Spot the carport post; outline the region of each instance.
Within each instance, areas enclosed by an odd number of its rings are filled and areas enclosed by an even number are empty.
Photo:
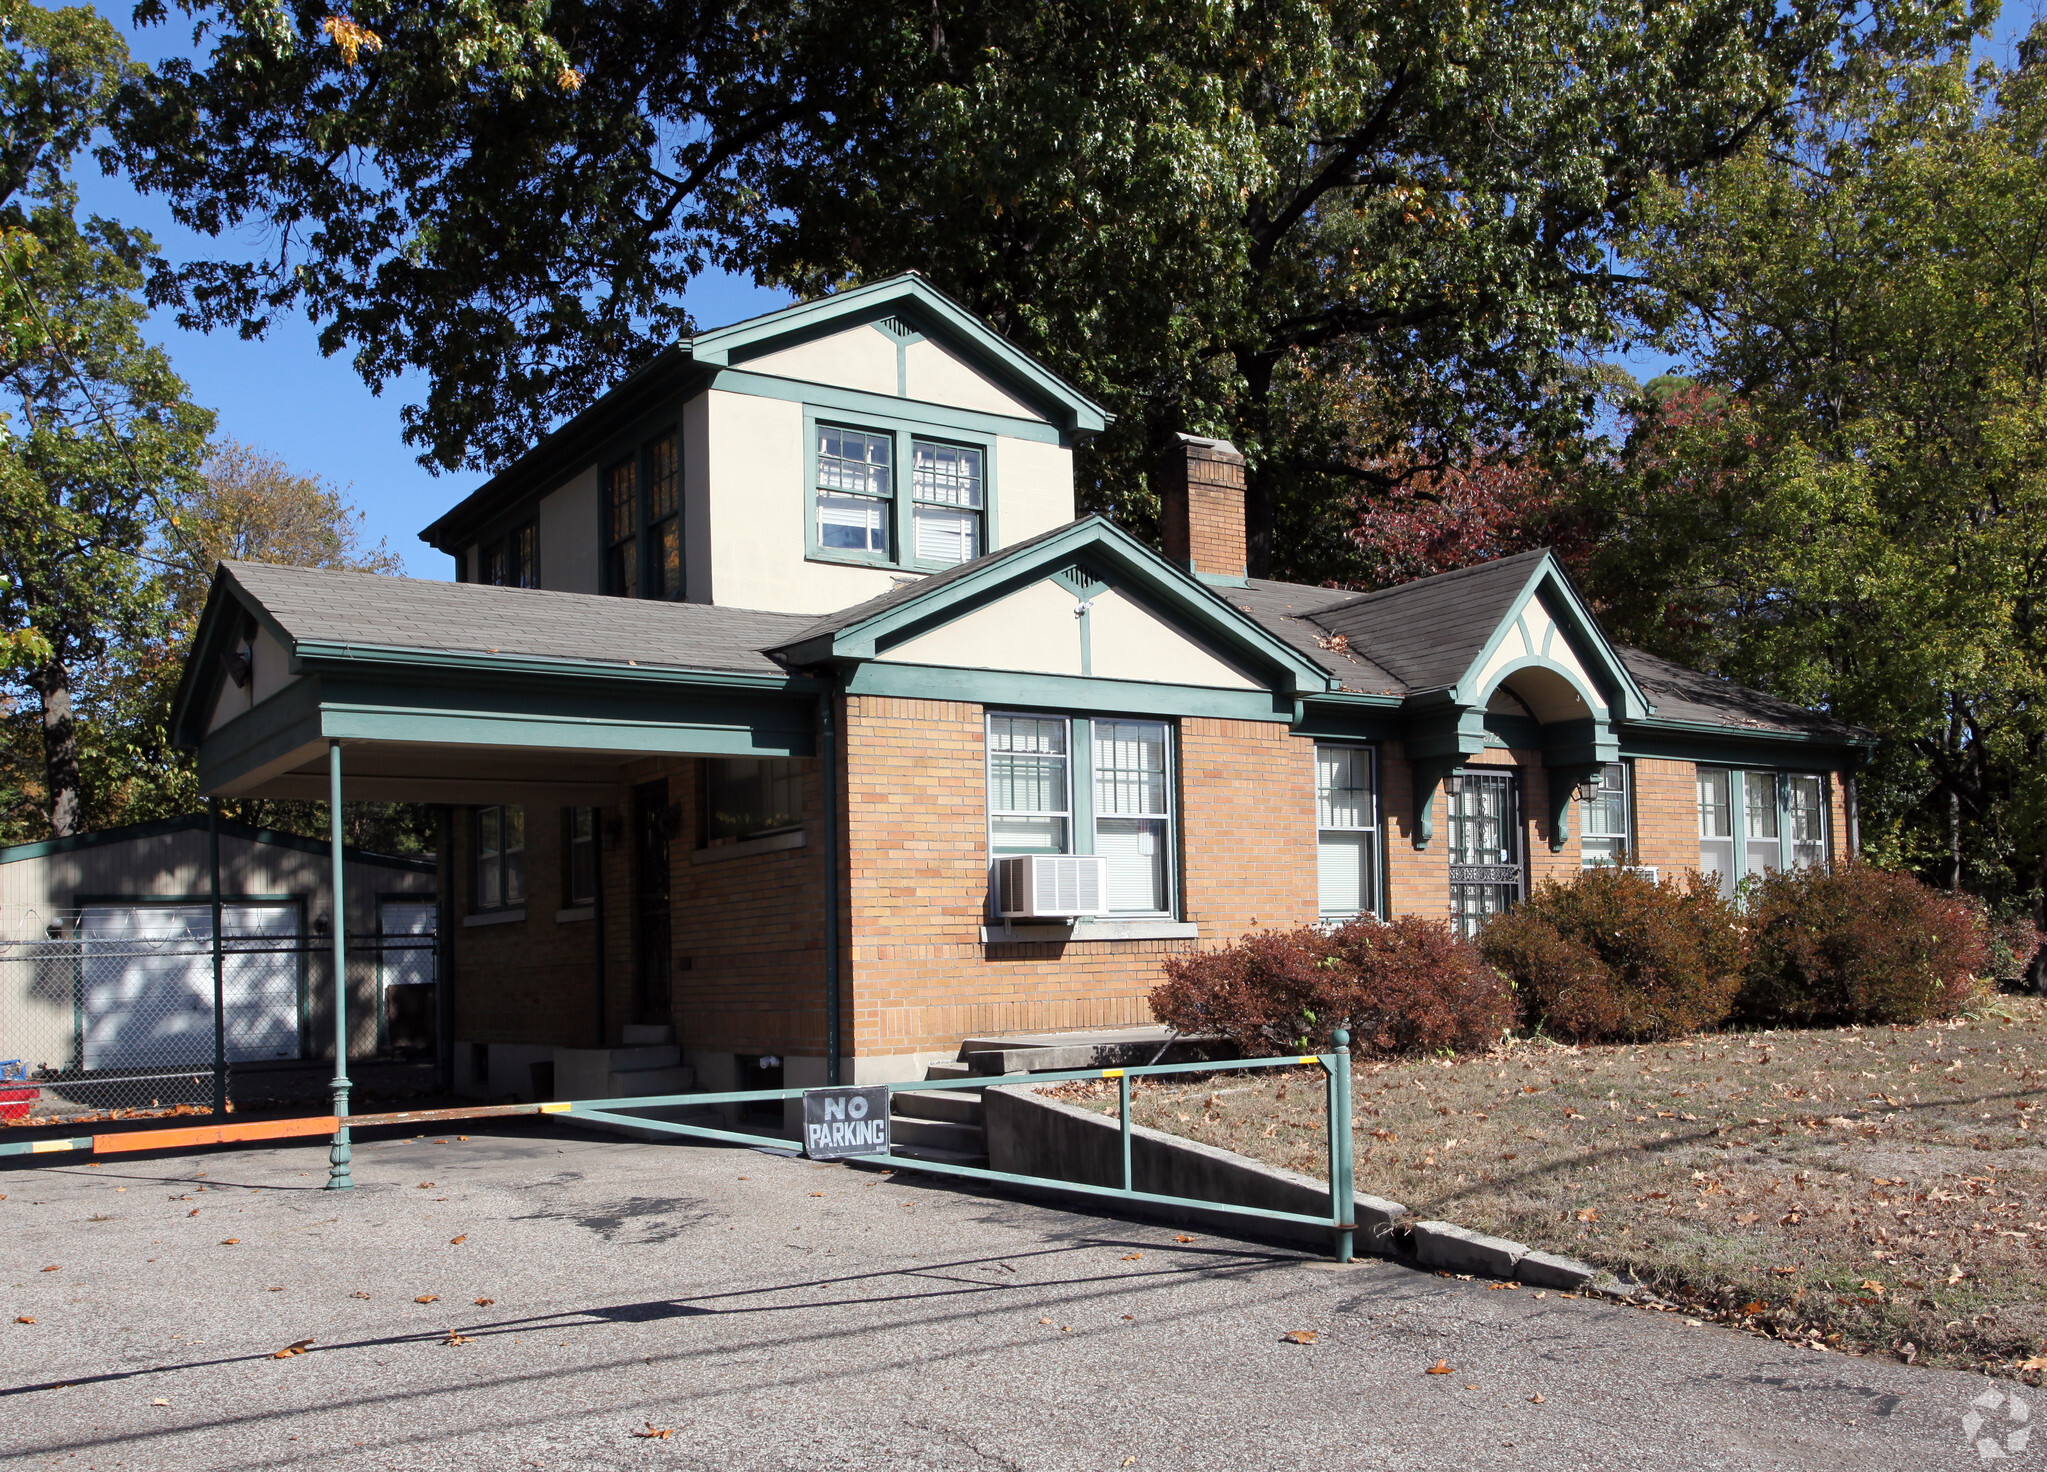
[[[211,919],[211,948],[213,1015],[213,1114],[218,1119],[225,1118],[227,1101],[227,1073],[225,1055],[224,1012],[223,917],[218,798],[208,798]]]
[[[343,833],[341,741],[337,738],[329,738],[332,923],[332,950],[336,1064],[333,1082],[333,1113],[340,1122],[330,1145],[330,1173],[326,1189],[345,1190],[353,1187],[349,1128],[347,1124],[350,1084],[347,1059],[345,869]]]

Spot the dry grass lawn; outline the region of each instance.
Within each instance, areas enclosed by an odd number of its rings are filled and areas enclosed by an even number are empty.
[[[1666,1045],[1575,1047],[1526,1040],[1481,1056],[1359,1064],[1353,1076],[1358,1189],[1404,1201],[1411,1211],[1571,1254],[1654,1286],[1699,1314],[1832,1348],[1886,1350],[1916,1362],[1988,1366],[2038,1383],[2047,1357],[2047,1122],[2038,1106],[2047,1073],[2047,1000],[2000,996],[1978,1014],[1950,1024],[1892,1028],[1712,1034]],[[1136,1122],[1326,1178],[1325,1094],[1319,1070],[1143,1079],[1132,1089]],[[1052,1091],[1114,1114],[1114,1085],[1085,1083]]]

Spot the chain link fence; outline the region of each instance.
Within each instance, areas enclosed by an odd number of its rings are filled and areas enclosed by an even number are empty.
[[[218,1077],[232,1104],[238,1079],[333,1058],[332,934],[308,934],[298,903],[223,903],[217,979],[211,904],[124,902],[48,913],[0,915],[0,1127],[106,1112],[214,1107]],[[384,907],[379,933],[347,936],[351,1058],[431,1059],[436,1043],[436,942],[431,903]]]

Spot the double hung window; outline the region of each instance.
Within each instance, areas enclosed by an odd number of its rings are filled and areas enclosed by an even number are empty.
[[[1020,854],[1094,854],[1104,859],[1108,908],[1112,914],[1158,916],[1174,911],[1176,830],[1171,727],[1165,722],[1118,718],[1090,719],[1032,714],[989,715],[987,793],[991,857]]]
[[[536,588],[540,587],[538,562],[537,527],[530,523],[511,530],[506,541],[507,561],[505,585],[522,588]]]
[[[1700,824],[1700,871],[1718,874],[1721,892],[1731,895],[1741,880],[1774,870],[1825,864],[1828,855],[1826,778],[1814,774],[1703,767],[1697,769]]]
[[[712,842],[734,841],[792,829],[801,825],[801,763],[792,759],[746,758],[705,760],[705,787],[706,839]]]
[[[1315,748],[1319,914],[1334,920],[1378,911],[1379,905],[1377,800],[1373,752],[1368,748],[1337,745],[1319,745]]]
[[[913,441],[913,515],[915,558],[920,562],[952,566],[980,556],[983,545],[982,525],[985,496],[984,455],[976,448],[919,439]]]
[[[1626,763],[1608,763],[1602,767],[1581,807],[1581,860],[1584,867],[1603,865],[1626,865],[1632,861],[1630,769]]]
[[[475,812],[472,909],[479,912],[520,907],[525,903],[524,828],[522,807],[499,805],[478,808]]]
[[[889,554],[893,485],[891,436],[831,425],[817,425],[816,491],[817,545],[824,550],[886,559]]]
[[[596,895],[598,842],[597,809],[584,807],[562,809],[563,853],[563,878],[562,909],[572,909],[593,905]]]
[[[681,485],[678,435],[672,430],[642,443],[638,450],[604,469],[601,483],[604,559],[604,589],[610,595],[671,600],[682,597],[684,576],[680,498]]]

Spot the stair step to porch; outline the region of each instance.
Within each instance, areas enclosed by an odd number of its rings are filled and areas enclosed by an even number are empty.
[[[923,1145],[911,1145],[899,1143],[894,1146],[893,1153],[900,1156],[962,1166],[987,1167],[990,1159],[984,1151],[971,1153],[963,1151]]]
[[[1122,1029],[967,1039],[961,1043],[960,1060],[976,1075],[1024,1072],[1044,1072],[1150,1064],[1155,1061],[1177,1061],[1190,1055],[1187,1045],[1208,1042],[1212,1039],[1172,1035],[1163,1028]]]
[[[970,1076],[974,1071],[968,1063],[959,1061],[945,1061],[928,1064],[926,1068],[926,1079],[958,1078]]]
[[[981,1090],[961,1090],[898,1092],[892,1096],[892,1112],[896,1117],[951,1122],[980,1128],[985,1120]]]
[[[604,1097],[623,1098],[687,1093],[695,1086],[695,1070],[687,1065],[614,1071],[608,1075],[608,1092]]]
[[[934,1148],[968,1154],[985,1152],[985,1135],[980,1126],[909,1117],[896,1114],[891,1119],[891,1138],[896,1147]]]

